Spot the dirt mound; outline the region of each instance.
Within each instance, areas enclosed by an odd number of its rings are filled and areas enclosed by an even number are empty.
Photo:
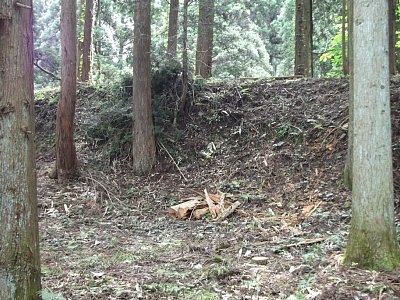
[[[108,91],[84,90],[77,104],[77,147],[82,169],[81,179],[61,188],[46,177],[44,171],[52,160],[43,158],[41,152],[52,148],[43,137],[53,135],[55,111],[52,106],[37,102],[37,141],[44,141],[38,155],[41,240],[44,289],[71,299],[288,299],[359,299],[399,297],[398,276],[393,273],[373,273],[357,270],[345,270],[340,265],[350,218],[350,198],[341,181],[346,150],[348,119],[347,112],[348,82],[344,79],[299,80],[217,83],[207,86],[194,97],[192,110],[185,124],[177,131],[170,132],[159,139],[158,162],[154,173],[147,177],[136,177],[130,172],[130,150],[112,161],[104,158],[102,147],[107,147],[107,141],[98,144],[86,134],[90,123],[104,106],[114,100]],[[179,221],[169,218],[166,209],[187,197],[202,193],[205,187],[211,192],[221,190],[242,203],[240,210],[220,225],[210,220],[194,221]],[[394,166],[398,168],[399,147],[400,83],[392,82]]]

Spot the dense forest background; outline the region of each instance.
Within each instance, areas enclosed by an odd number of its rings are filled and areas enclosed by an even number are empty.
[[[223,79],[246,77],[288,76],[293,74],[295,37],[294,22],[294,0],[279,1],[275,0],[239,1],[222,0],[215,3],[213,64],[213,77]],[[95,83],[106,83],[125,76],[132,73],[133,19],[133,1],[103,0],[98,2],[95,11],[93,57],[93,79]],[[315,77],[334,76],[341,75],[341,45],[342,3],[338,1],[324,0],[313,3],[313,57]],[[35,22],[34,26],[35,44],[35,63],[56,76],[60,76],[60,0],[36,0],[34,4]],[[168,38],[168,22],[169,2],[165,0],[152,1],[152,59],[153,71],[170,63],[165,57]],[[189,69],[193,78],[195,58],[198,16],[198,2],[192,0],[189,4],[188,41]],[[59,85],[54,77],[35,67],[35,84],[37,88]],[[182,48],[182,13],[179,18],[177,61],[181,62]],[[78,33],[81,40],[83,40],[83,23],[84,13],[80,13]]]

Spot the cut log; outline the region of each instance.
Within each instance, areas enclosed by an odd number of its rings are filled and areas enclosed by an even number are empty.
[[[194,199],[196,200],[190,200],[168,208],[168,212],[171,217],[182,219],[188,218],[193,210],[197,208],[203,208],[207,206],[207,205],[206,201]]]

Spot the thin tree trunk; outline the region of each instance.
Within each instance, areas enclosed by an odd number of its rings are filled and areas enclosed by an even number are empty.
[[[151,172],[156,160],[156,150],[153,126],[151,98],[151,66],[150,55],[151,33],[151,0],[136,0],[134,15],[134,57],[133,80],[133,170],[136,175],[145,175]]]
[[[348,0],[348,24],[349,28],[348,41],[348,49],[349,57],[348,55],[350,76],[349,83],[349,107],[348,138],[348,145],[345,166],[343,177],[344,183],[347,188],[351,191],[353,182],[353,157],[354,133],[353,135],[354,127],[354,58],[353,60],[354,54],[354,43],[353,39],[354,13],[354,0]]]
[[[170,0],[169,22],[168,37],[168,41],[167,54],[169,58],[176,58],[177,45],[178,37],[178,22],[179,4],[179,0]]]
[[[389,62],[390,74],[395,75],[397,71],[396,64],[396,14],[397,0],[388,0],[389,8],[388,7],[389,16],[388,21],[389,19]]]
[[[342,0],[342,26],[341,30],[342,34],[342,57],[343,71],[343,75],[347,76],[349,74],[349,70],[347,54],[347,48],[346,37],[346,33],[347,5],[347,0]]]
[[[96,67],[98,75],[99,74],[101,74],[101,56],[100,58],[101,52],[101,39],[95,37],[94,42],[94,53],[96,58],[95,61],[93,61],[95,64],[94,68]],[[102,10],[101,2],[102,4],[101,0],[97,0],[96,10],[95,25],[96,27],[100,27],[101,25],[101,8]]]
[[[214,0],[199,0],[199,12],[198,35],[197,40],[196,63],[196,67],[195,74],[203,78],[210,78],[212,75],[212,64],[213,42],[214,15]]]
[[[0,299],[19,299],[40,300],[38,292],[41,290],[39,252],[38,221],[35,166],[34,135],[33,56],[32,8],[32,1],[25,1],[24,4],[30,7],[21,7],[13,6],[11,0],[3,0],[0,6],[0,157],[0,226],[1,230],[0,239]]]
[[[94,5],[94,0],[86,0],[85,14],[84,31],[83,47],[82,60],[82,75],[81,80],[84,82],[89,81],[91,76],[92,62],[92,47],[93,27]]]
[[[400,251],[396,235],[394,220],[393,182],[391,134],[389,59],[388,51],[381,51],[388,48],[388,5],[386,0],[373,0],[361,1],[355,0],[354,5],[354,28],[354,127],[353,164],[352,217],[348,242],[345,254],[344,263],[348,265],[356,265],[360,268],[379,270],[392,270],[400,264]]]
[[[184,0],[183,11],[183,23],[182,46],[183,50],[182,57],[182,91],[181,95],[179,99],[177,99],[174,115],[173,126],[177,128],[177,121],[179,112],[181,112],[185,110],[187,100],[188,82],[188,53],[187,44],[188,14],[188,10],[189,0]]]
[[[83,42],[84,36],[83,38],[84,20],[85,7],[86,5],[85,0],[79,0],[77,26],[78,24],[77,33],[77,65],[76,63],[77,69],[77,77],[80,81],[81,80],[82,68],[82,64],[83,44],[84,40]]]
[[[295,34],[296,38],[295,47],[295,69],[294,71],[295,75],[302,75],[306,77],[312,77],[313,75],[312,45],[312,0],[296,0],[295,27]]]
[[[76,48],[76,0],[61,0],[61,59],[62,63],[61,76],[61,96],[57,111],[56,130],[56,174],[60,182],[64,182],[74,176],[78,175],[78,167],[74,139],[74,122],[76,98]]]

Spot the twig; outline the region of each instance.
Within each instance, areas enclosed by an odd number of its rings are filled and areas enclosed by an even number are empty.
[[[317,243],[321,242],[325,240],[325,238],[317,238],[315,239],[310,239],[302,241],[301,242],[284,245],[279,246],[278,251],[284,249],[295,247],[303,245],[308,245]],[[255,246],[262,246],[266,244],[268,244],[272,241],[264,241],[262,242],[256,243]]]
[[[110,200],[112,199],[111,196],[113,196],[121,205],[125,205],[117,196],[106,188],[104,184],[103,184],[99,181],[93,178],[91,174],[89,172],[90,176],[91,177],[86,177],[86,178],[91,180],[99,185],[104,189],[107,194],[107,195]]]
[[[13,3],[16,4],[14,5],[21,8],[32,9],[32,7],[18,2]]]
[[[236,201],[229,207],[218,217],[216,221],[217,223],[221,223],[223,221],[235,211],[241,204],[239,201]]]
[[[325,238],[318,238],[314,239],[310,239],[306,240],[296,243],[289,244],[280,246],[277,250],[287,249],[289,248],[296,247],[304,245],[308,245],[317,243],[321,242],[325,240]]]
[[[188,180],[182,172],[178,165],[177,164],[175,160],[166,148],[161,142],[158,142],[158,143],[171,159],[177,169],[181,175],[183,179],[187,182],[188,182]]]
[[[344,120],[337,126],[328,131],[325,135],[322,140],[324,141],[333,133],[338,129],[342,129],[344,124],[347,122],[348,122],[348,118],[344,118]]]
[[[321,201],[317,203],[310,212],[306,214],[305,218],[309,218],[320,205],[321,205],[322,201]]]
[[[302,75],[295,75],[291,76],[285,76],[267,77],[243,77],[237,78],[240,80],[238,81],[255,80],[291,80],[302,79],[305,77]]]

